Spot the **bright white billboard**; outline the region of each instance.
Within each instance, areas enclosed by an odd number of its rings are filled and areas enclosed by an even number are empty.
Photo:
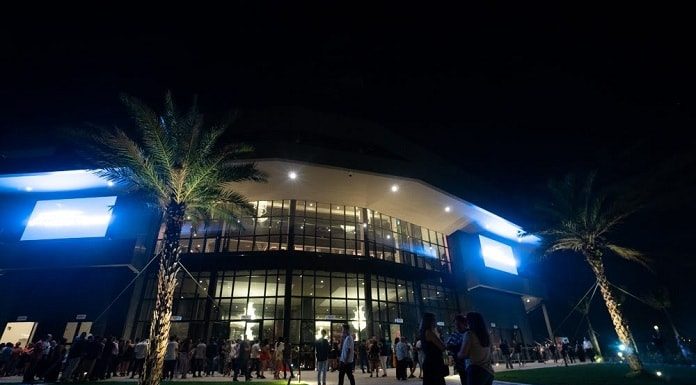
[[[486,267],[502,271],[516,275],[518,274],[517,267],[517,263],[513,253],[512,247],[501,242],[479,235],[482,256]]]
[[[116,196],[81,198],[37,201],[29,218],[21,239],[22,241],[34,240],[105,237],[111,219],[112,209],[116,201]]]

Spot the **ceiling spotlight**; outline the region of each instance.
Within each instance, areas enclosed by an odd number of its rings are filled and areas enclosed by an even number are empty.
[[[292,180],[295,180],[297,177],[297,173],[295,171],[291,171],[288,173],[288,177]]]
[[[451,207],[449,206],[447,206],[444,208],[445,212],[449,212],[451,211]]]
[[[391,191],[393,192],[397,192],[399,190],[399,186],[395,184],[391,186]]]

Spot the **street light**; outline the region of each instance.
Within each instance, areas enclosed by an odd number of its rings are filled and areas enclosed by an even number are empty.
[[[655,331],[659,331],[659,326],[658,325],[654,325],[653,327]]]

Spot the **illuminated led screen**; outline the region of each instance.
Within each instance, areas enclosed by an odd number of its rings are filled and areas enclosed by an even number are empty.
[[[483,236],[479,235],[482,256],[486,267],[502,271],[516,275],[518,274],[517,267],[517,262],[514,256],[511,246],[505,244]]]
[[[111,220],[111,209],[116,201],[116,196],[83,198],[37,201],[31,214],[22,236],[20,240],[37,240],[81,238],[104,237]]]

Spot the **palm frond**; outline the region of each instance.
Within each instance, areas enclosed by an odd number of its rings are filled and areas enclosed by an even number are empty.
[[[634,249],[629,248],[616,245],[614,244],[608,243],[604,246],[614,254],[626,260],[637,263],[643,266],[649,270],[653,271],[651,264],[651,259],[639,251]]]

